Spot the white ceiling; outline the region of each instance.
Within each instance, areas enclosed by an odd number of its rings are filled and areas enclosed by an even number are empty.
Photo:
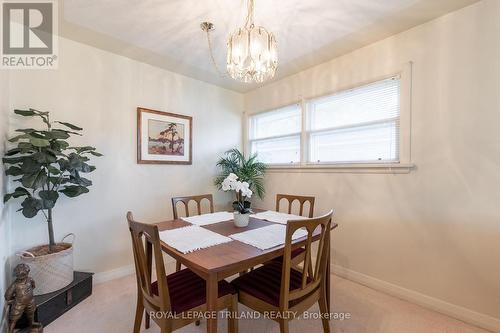
[[[243,24],[246,13],[246,0],[64,0],[63,9],[62,35],[139,60],[234,90],[243,92],[255,89],[257,85],[240,83],[228,78],[222,78],[218,76],[209,58],[206,36],[199,26],[202,21],[214,22],[216,30],[212,33],[215,58],[220,68],[225,68],[226,41],[229,34]],[[279,66],[276,79],[289,75],[360,47],[376,41],[477,1],[472,0],[266,0],[255,0],[255,24],[263,26],[275,34],[278,42]]]

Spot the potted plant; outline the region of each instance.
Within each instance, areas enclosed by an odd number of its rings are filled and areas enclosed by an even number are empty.
[[[252,212],[249,206],[247,207],[244,203],[249,202],[244,199],[250,199],[253,193],[249,188],[249,183],[239,181],[237,176],[233,173],[230,173],[223,181],[221,187],[222,191],[235,191],[236,197],[236,201],[233,202],[234,214],[234,224],[238,227],[247,227],[249,220],[249,216]]]
[[[70,146],[67,140],[73,135],[81,135],[82,128],[63,121],[50,121],[49,112],[44,112],[33,109],[27,110],[13,110],[16,114],[27,117],[39,118],[45,125],[45,129],[38,130],[31,128],[16,130],[19,134],[9,140],[15,147],[7,151],[3,160],[6,175],[16,177],[13,181],[20,184],[14,191],[4,196],[4,203],[14,198],[23,198],[19,211],[27,218],[33,218],[41,212],[47,223],[49,244],[37,246],[23,252],[21,256],[21,261],[29,265],[34,279],[37,283],[35,294],[45,294],[62,288],[69,284],[73,281],[73,249],[72,244],[63,242],[56,243],[54,238],[53,219],[53,210],[61,192],[71,199],[89,191],[88,187],[92,185],[92,181],[81,175],[94,171],[95,167],[88,164],[89,156],[103,156],[92,147],[88,146],[78,147]]]
[[[219,190],[229,191],[233,189],[236,193],[236,201],[233,202],[233,207],[235,211],[235,221],[242,219],[242,223],[246,222],[248,225],[248,217],[250,213],[251,204],[249,200],[254,192],[261,200],[265,194],[263,178],[267,168],[266,164],[258,161],[256,154],[251,155],[248,159],[237,149],[231,149],[224,154],[219,160],[216,165],[222,170],[214,181]]]

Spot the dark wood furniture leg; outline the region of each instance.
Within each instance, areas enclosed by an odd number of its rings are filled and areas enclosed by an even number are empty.
[[[217,333],[217,314],[216,307],[218,295],[218,282],[216,273],[211,273],[208,277],[206,281],[206,294],[207,292],[206,300],[208,317],[207,322],[207,333]]]
[[[326,270],[326,275],[327,273],[326,280],[326,284],[325,288],[326,292],[326,297],[327,309],[328,313],[331,313],[330,308],[331,310],[331,260],[331,242],[330,234],[326,235],[329,239],[328,244],[330,244],[330,248],[328,250],[328,260]]]
[[[146,254],[147,264],[149,271],[149,277],[151,280],[152,266],[152,244],[148,242],[146,242]],[[145,328],[148,329],[150,328],[150,316],[147,310],[143,310],[145,311]]]

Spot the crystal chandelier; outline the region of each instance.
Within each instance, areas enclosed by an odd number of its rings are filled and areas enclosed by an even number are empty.
[[[248,13],[244,27],[237,29],[234,33],[230,35],[227,45],[228,49],[227,54],[227,70],[229,74],[233,79],[245,82],[261,82],[274,77],[278,65],[277,48],[277,43],[273,34],[269,32],[263,27],[254,25],[254,0],[248,0]]]
[[[254,25],[254,0],[248,0],[248,12],[244,26],[238,29],[230,35],[227,45],[227,72],[233,79],[247,83],[250,82],[263,82],[274,77],[278,65],[277,44],[275,36],[263,27]],[[210,54],[213,63],[218,73],[223,76],[214,59],[209,32],[214,30],[214,25],[209,22],[203,22],[201,25],[202,30],[206,32],[207,36]]]

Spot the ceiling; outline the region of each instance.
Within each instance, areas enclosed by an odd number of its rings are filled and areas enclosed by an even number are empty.
[[[218,75],[209,57],[206,35],[200,28],[200,23],[204,21],[214,22],[215,27],[212,36],[215,59],[220,68],[225,68],[226,42],[229,34],[243,24],[246,13],[246,0],[73,0],[64,0],[61,12],[62,17],[60,28],[63,36],[188,76],[240,92],[250,91],[260,85],[241,83]],[[474,0],[267,0],[255,0],[255,23],[265,27],[276,35],[278,43],[279,68],[274,80],[290,75],[391,35],[398,33],[442,15],[478,1]]]

